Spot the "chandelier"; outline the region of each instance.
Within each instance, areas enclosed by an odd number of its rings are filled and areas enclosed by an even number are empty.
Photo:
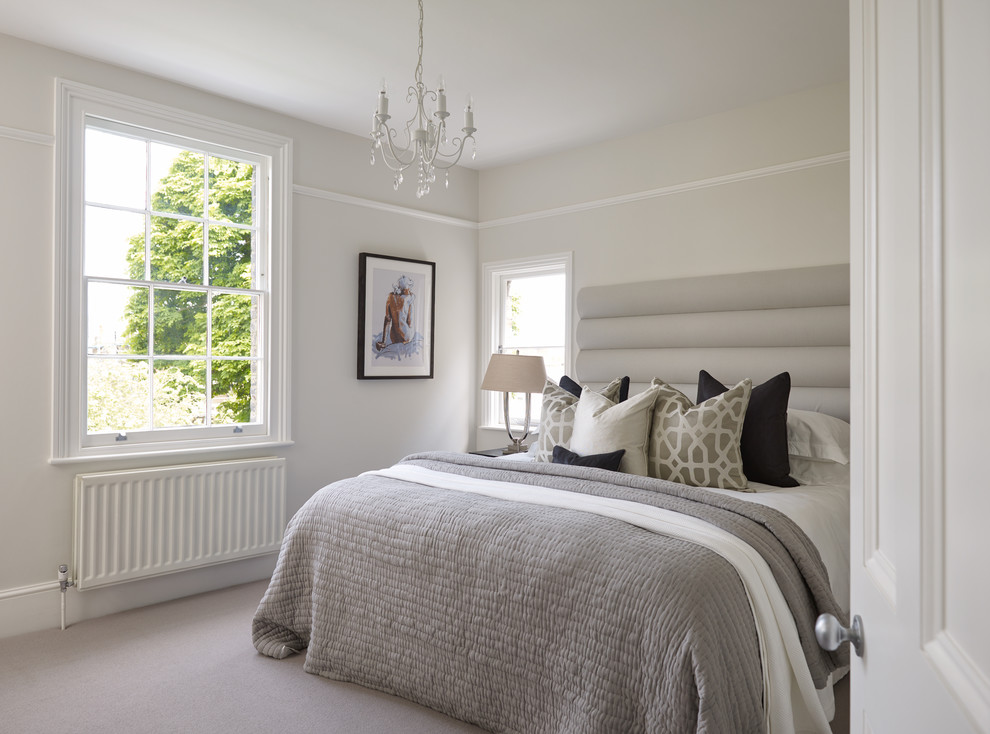
[[[447,138],[447,99],[442,76],[435,91],[427,89],[423,82],[423,0],[419,0],[419,34],[418,61],[415,72],[415,84],[408,88],[406,102],[416,99],[416,111],[404,126],[403,146],[397,142],[398,132],[387,124],[390,118],[387,90],[384,80],[378,97],[378,109],[374,115],[371,133],[372,142],[371,165],[376,164],[375,151],[379,151],[387,167],[395,173],[394,186],[396,190],[403,181],[403,172],[412,166],[417,168],[418,182],[416,195],[420,198],[430,192],[430,184],[436,182],[436,169],[443,171],[445,188],[449,187],[448,170],[459,161],[468,140],[472,142],[472,160],[476,154],[474,147],[473,105],[469,95],[464,112],[463,137]],[[427,104],[435,108],[431,115],[427,109]]]

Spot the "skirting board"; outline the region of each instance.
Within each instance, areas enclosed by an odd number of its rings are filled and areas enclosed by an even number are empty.
[[[250,582],[270,578],[277,558],[275,553],[264,556],[234,561],[227,563],[80,593],[73,588],[66,591],[66,626],[101,616]],[[44,583],[0,591],[0,638],[47,629],[57,630],[60,626],[60,592],[56,581],[51,587]]]

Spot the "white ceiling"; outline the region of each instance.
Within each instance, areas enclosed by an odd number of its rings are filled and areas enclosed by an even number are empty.
[[[468,92],[474,96],[478,159],[470,167],[487,168],[620,136],[848,78],[848,3],[841,0],[425,0],[424,81],[433,89],[441,72],[445,77],[452,120],[461,123],[460,109]],[[393,117],[408,118],[402,92],[412,82],[417,58],[418,8],[415,0],[203,0],[0,0],[0,32],[148,73],[358,135],[367,135],[381,77],[388,79]]]

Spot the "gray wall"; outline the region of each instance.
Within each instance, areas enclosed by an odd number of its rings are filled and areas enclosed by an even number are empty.
[[[572,251],[574,294],[583,286],[849,262],[848,83],[821,87],[640,134],[480,173],[480,262]],[[504,430],[479,428],[477,440],[480,446],[504,446]],[[484,366],[488,356],[479,354],[479,363]]]
[[[294,512],[316,489],[337,478],[386,465],[413,451],[436,448],[466,450],[473,437],[476,303],[473,287],[477,271],[477,172],[457,169],[446,192],[441,187],[420,203],[408,183],[396,194],[384,166],[369,167],[369,141],[128,71],[0,35],[0,215],[5,276],[0,301],[7,357],[0,366],[0,384],[5,388],[0,455],[0,636],[58,624],[57,564],[70,561],[73,477],[77,473],[140,465],[139,460],[55,466],[49,463],[52,414],[52,265],[55,77],[60,77],[291,137],[294,141],[294,175],[292,265],[291,430],[295,445],[275,451],[217,453],[208,458],[238,458],[250,455],[283,455],[288,461],[288,512]],[[364,250],[437,262],[436,379],[430,380],[357,381],[355,348],[358,253]],[[68,595],[69,621],[263,577],[270,573],[275,559],[270,557]],[[382,210],[326,198],[327,191],[398,207]],[[188,456],[141,462],[144,466],[189,463],[202,458]],[[434,221],[416,216],[417,207],[448,218]]]

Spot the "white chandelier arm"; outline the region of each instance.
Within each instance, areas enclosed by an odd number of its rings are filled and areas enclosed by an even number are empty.
[[[413,116],[407,121],[405,126],[408,131],[414,123],[421,123],[421,113],[423,112],[422,93],[426,91],[421,82],[418,82],[419,87],[422,87],[422,91],[414,85],[410,85],[407,90],[406,103],[416,100],[416,107]]]
[[[412,117],[407,120],[403,128],[405,135],[404,145],[398,145],[395,140],[399,130],[388,126],[387,119],[383,120],[378,115],[378,126],[376,140],[386,139],[386,145],[378,145],[387,166],[394,171],[403,171],[415,163],[418,156],[418,144],[414,132],[416,124],[421,126],[425,114],[422,106],[420,93],[430,93],[419,83],[419,87],[410,85],[407,91],[407,103],[415,97],[417,101],[417,108]]]
[[[444,152],[439,149],[439,142],[434,146],[430,156],[424,156],[428,164],[436,168],[443,170],[449,169],[458,163],[464,151],[465,145],[468,139],[474,140],[473,135],[468,135],[463,138],[453,138],[448,141],[454,149],[451,153]],[[439,135],[437,139],[439,141]]]
[[[381,151],[383,160],[388,168],[397,172],[405,170],[415,162],[417,157],[417,152],[414,146],[396,147],[393,142],[392,137],[396,134],[395,130],[388,127],[385,123],[380,123],[373,146]],[[404,159],[403,154],[408,154],[408,160]]]

